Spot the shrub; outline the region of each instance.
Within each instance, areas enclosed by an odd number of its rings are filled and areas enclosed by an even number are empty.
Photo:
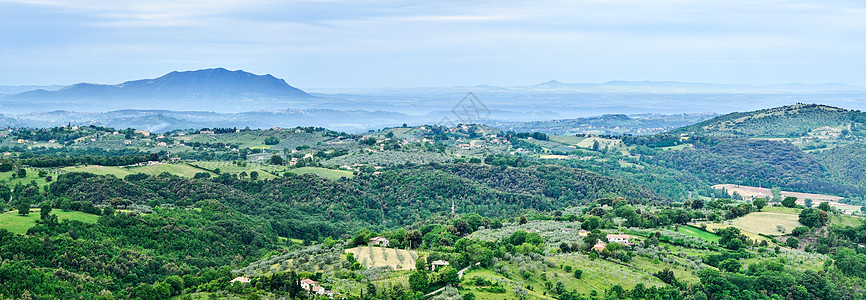
[[[738,260],[734,259],[727,259],[719,264],[719,269],[725,271],[734,273],[739,272],[742,267],[742,265]]]
[[[799,240],[796,238],[791,237],[786,240],[786,245],[789,247],[794,248],[798,248],[799,246]]]
[[[809,228],[804,226],[794,228],[791,232],[791,234],[795,236],[800,236],[809,231]]]

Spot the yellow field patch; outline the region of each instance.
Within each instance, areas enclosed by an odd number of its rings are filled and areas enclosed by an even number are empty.
[[[382,267],[389,266],[396,270],[415,270],[415,260],[418,256],[416,252],[411,250],[377,247],[361,246],[350,249],[345,249],[345,252],[353,253],[356,260],[362,264],[365,268],[376,267]]]

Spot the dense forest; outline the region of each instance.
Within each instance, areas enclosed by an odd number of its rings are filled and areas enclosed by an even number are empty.
[[[386,228],[408,225],[421,221],[434,214],[450,211],[452,200],[460,211],[499,218],[509,217],[524,211],[550,211],[588,203],[598,198],[611,197],[624,197],[636,203],[658,201],[663,199],[646,189],[626,182],[580,170],[554,166],[534,166],[521,169],[464,163],[460,164],[435,164],[427,166],[406,167],[376,175],[363,174],[354,178],[334,181],[311,175],[295,175],[291,173],[270,180],[246,181],[227,174],[210,179],[191,179],[165,174],[157,176],[137,175],[121,179],[111,176],[99,176],[87,173],[70,173],[59,176],[49,190],[52,195],[78,201],[89,201],[97,205],[108,205],[112,199],[119,197],[139,204],[188,206],[200,201],[214,199],[244,213],[265,218],[271,221],[274,229],[282,236],[305,239],[319,239],[325,236],[336,236],[365,227]]]

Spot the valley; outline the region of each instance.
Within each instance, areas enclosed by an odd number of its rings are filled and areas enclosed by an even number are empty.
[[[8,128],[0,139],[0,194],[1,198],[0,231],[0,297],[88,297],[144,299],[327,297],[354,299],[417,299],[456,296],[473,299],[644,299],[639,297],[675,299],[715,299],[720,292],[739,300],[790,296],[792,285],[811,299],[836,299],[861,295],[866,279],[856,267],[866,256],[857,252],[866,241],[862,193],[866,187],[858,174],[866,173],[859,164],[834,165],[857,155],[864,136],[860,112],[817,105],[796,105],[714,118],[652,134],[522,132],[481,124],[395,126],[362,133],[347,133],[320,127],[257,128],[216,127],[155,132],[90,125],[69,125],[45,128]],[[758,131],[765,121],[795,127],[780,137]],[[778,285],[742,285],[741,280],[782,282]],[[847,128],[837,134],[815,135],[827,128]]]

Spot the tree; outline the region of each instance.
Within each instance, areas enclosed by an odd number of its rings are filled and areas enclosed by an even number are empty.
[[[468,221],[462,219],[458,219],[454,221],[454,226],[457,230],[460,235],[464,235],[470,233]]]
[[[244,171],[243,171],[238,174],[239,179],[243,181],[244,180],[246,179],[247,175],[248,174]]]
[[[796,236],[800,236],[805,233],[809,231],[809,228],[804,226],[801,226],[794,228],[791,232],[792,235]]]
[[[419,271],[412,273],[409,277],[409,285],[412,290],[420,292],[426,292],[429,285],[429,281],[427,273],[424,271]]]
[[[282,165],[284,162],[283,158],[280,156],[276,154],[275,154],[270,158],[269,162],[274,165]]]
[[[20,178],[22,178],[26,177],[27,171],[26,173],[26,169],[22,168],[19,168],[17,172],[17,176]]]
[[[752,204],[760,211],[761,209],[767,205],[767,200],[763,198],[758,198],[754,200],[753,200]]]
[[[704,202],[703,201],[699,199],[695,199],[691,204],[691,208],[697,210],[703,208],[704,204]]]
[[[184,282],[182,278],[176,275],[174,275],[167,277],[164,281],[164,282],[169,288],[170,294],[174,296],[174,295],[178,295],[182,293],[184,288]]]
[[[832,209],[828,202],[822,202],[818,205],[818,209],[819,209],[826,212],[830,212]]]
[[[811,208],[807,208],[800,213],[799,218],[800,223],[809,227],[815,227],[822,226],[826,224],[829,218],[826,212],[817,209]]]
[[[249,174],[250,180],[254,181],[258,180],[259,174],[257,171],[251,171]]]
[[[13,169],[13,165],[12,164],[7,162],[8,163],[4,163],[0,164],[0,172],[8,172],[12,170]]]
[[[674,272],[668,268],[666,268],[662,271],[660,271],[655,274],[655,276],[664,282],[668,284],[675,285],[678,281],[675,276]]]
[[[781,202],[784,207],[792,208],[796,207],[796,203],[797,197],[792,197],[788,196],[790,197],[785,197]]]
[[[574,272],[574,277],[577,279],[581,279],[582,277],[582,275],[583,271],[579,269],[576,269]]]
[[[446,285],[451,284],[457,285],[460,281],[457,269],[451,266],[444,266],[439,272],[441,277],[441,282]]]
[[[407,233],[404,238],[405,238],[408,243],[410,248],[415,248],[419,247],[423,240],[423,236],[421,232],[418,230],[412,230]]]
[[[804,206],[808,208],[811,208],[813,205],[813,200],[808,198],[804,200]]]
[[[739,272],[742,267],[742,265],[738,260],[731,258],[721,262],[719,265],[719,269],[728,272],[736,273]]]
[[[277,145],[280,141],[280,139],[276,137],[272,136],[268,136],[270,137],[265,138],[264,143],[267,145]]]
[[[566,290],[565,286],[563,282],[559,280],[558,279],[552,291],[555,294],[560,295],[566,292]]]
[[[115,215],[113,214],[117,211],[111,206],[107,206],[103,209],[103,213],[101,214],[108,216]]]
[[[30,210],[30,203],[28,199],[24,199],[20,201],[19,202],[17,207],[18,211],[18,212],[21,216],[25,216],[29,214]]]
[[[428,265],[425,257],[418,257],[420,258],[416,259],[415,264],[416,270],[419,270],[424,271],[428,270]]]
[[[799,241],[798,239],[793,237],[789,237],[786,241],[786,245],[789,247],[794,248],[798,248],[799,246]]]
[[[587,218],[581,225],[582,229],[590,231],[599,228],[601,220],[599,217],[593,217]]]
[[[44,222],[48,221],[50,218],[51,206],[47,203],[43,202],[40,206],[40,219]]]

